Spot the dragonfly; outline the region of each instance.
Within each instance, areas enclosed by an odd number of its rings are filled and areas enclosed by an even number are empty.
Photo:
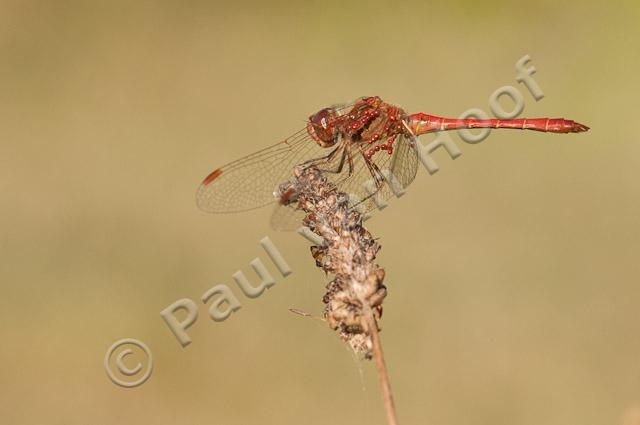
[[[447,118],[421,113],[410,114],[400,107],[384,101],[378,95],[360,98],[349,104],[326,107],[309,116],[306,126],[278,143],[236,160],[216,169],[206,176],[197,189],[196,197],[199,208],[209,213],[231,213],[251,210],[275,203],[278,207],[272,216],[271,227],[281,230],[292,230],[300,226],[300,215],[292,208],[283,208],[292,203],[289,195],[278,192],[280,184],[294,179],[294,167],[316,167],[335,184],[337,190],[348,194],[362,212],[373,211],[381,202],[403,191],[414,181],[418,167],[420,146],[416,137],[429,133],[462,129],[515,129],[554,133],[576,133],[588,131],[589,127],[572,120],[562,118],[468,119]]]

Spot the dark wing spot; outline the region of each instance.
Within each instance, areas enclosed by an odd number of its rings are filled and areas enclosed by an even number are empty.
[[[219,176],[220,176],[222,172],[220,169],[216,169],[205,178],[202,183],[205,186],[209,184]]]

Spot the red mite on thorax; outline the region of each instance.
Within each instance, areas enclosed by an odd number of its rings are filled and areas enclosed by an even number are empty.
[[[530,130],[553,133],[575,133],[587,131],[588,127],[574,121],[560,118],[484,119],[464,119],[446,118],[422,113],[408,114],[404,109],[383,101],[379,96],[361,98],[349,106],[324,108],[310,116],[306,128],[279,143],[235,161],[215,170],[204,179],[197,193],[198,205],[207,212],[232,212],[252,209],[274,201],[273,192],[282,182],[290,180],[294,166],[316,166],[335,179],[337,188],[349,193],[364,182],[364,169],[374,182],[376,190],[381,189],[386,170],[397,176],[402,188],[406,187],[414,179],[418,163],[416,137],[425,133],[462,129],[485,128]],[[296,198],[294,193],[278,193],[280,203],[289,203]]]

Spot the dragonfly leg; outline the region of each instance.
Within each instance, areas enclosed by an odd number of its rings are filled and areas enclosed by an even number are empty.
[[[376,187],[376,191],[372,195],[376,193],[381,188],[384,181],[384,176],[376,164],[372,162],[369,158],[368,153],[364,151],[361,145],[360,152],[367,167],[374,180]],[[371,195],[370,196],[365,199],[368,199]]]
[[[319,166],[333,162],[339,152],[342,154],[339,163],[333,168],[323,168],[321,171],[334,174],[340,174],[344,167],[345,161],[348,157],[349,167],[349,174],[350,176],[353,167],[351,158],[347,154],[347,150],[346,143],[343,143],[335,149],[327,156],[313,159],[304,162],[300,165],[307,166]]]
[[[345,144],[340,162],[335,170],[322,170],[335,174],[341,174],[345,163],[346,158],[348,166],[348,171],[345,176],[341,179],[335,182],[335,184],[339,185],[348,179],[353,173],[353,158],[351,152],[352,151],[348,148],[352,145]]]
[[[375,185],[375,191],[369,195],[366,199],[376,194],[382,187],[384,183],[385,179],[383,174],[375,163],[369,161],[369,168],[372,175],[374,179]]]
[[[323,171],[332,173],[337,174],[341,173],[344,166],[346,156],[347,152],[346,149],[342,149],[342,153],[340,161],[337,166],[334,170],[328,169]]]
[[[327,169],[321,169],[325,172],[336,173],[340,173],[342,169],[344,162],[345,156],[345,152],[344,145],[342,144],[337,147],[331,152],[327,156],[316,158],[311,159],[304,162],[299,165],[306,167],[315,166],[319,166],[333,162],[337,155],[342,151],[342,156],[340,161],[335,170]]]
[[[361,204],[365,203],[377,194],[381,189],[385,181],[385,177],[376,164],[368,160],[365,153],[360,152],[371,175],[375,186],[373,190],[365,190],[368,194],[363,198],[358,200],[353,206],[357,208]]]
[[[354,166],[353,165],[353,158],[352,153],[350,148],[352,145],[347,146],[349,147],[345,147],[345,151],[347,159],[348,167],[348,172],[343,181],[350,177],[353,173]]]
[[[327,155],[322,157],[314,158],[310,159],[299,164],[301,166],[312,166],[320,163],[332,161],[338,151],[340,150],[341,146],[339,146],[334,149]]]

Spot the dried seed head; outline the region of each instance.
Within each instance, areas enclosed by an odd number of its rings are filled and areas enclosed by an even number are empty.
[[[348,194],[337,192],[336,187],[315,167],[296,167],[294,173],[296,180],[281,185],[276,193],[281,195],[281,202],[286,204],[297,202],[297,207],[307,213],[302,223],[316,234],[323,238],[323,245],[311,247],[311,253],[317,265],[334,278],[327,284],[323,301],[325,305],[324,315],[331,328],[338,331],[341,338],[349,343],[355,352],[363,354],[367,358],[371,357],[372,341],[363,317],[366,311],[372,311],[376,320],[380,318],[382,311],[382,303],[387,293],[383,281],[385,273],[374,261],[380,246],[368,231],[363,227],[361,214],[350,206]]]

